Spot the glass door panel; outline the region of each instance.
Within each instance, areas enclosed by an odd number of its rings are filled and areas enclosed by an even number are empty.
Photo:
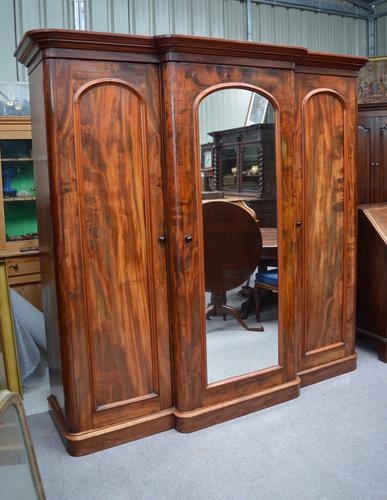
[[[242,186],[242,191],[258,192],[262,192],[262,178],[263,180],[262,171],[262,146],[258,144],[254,144],[242,148],[241,153]]]
[[[221,173],[223,184],[223,190],[238,190],[238,184],[237,151],[233,148],[222,151],[221,160]]]
[[[25,241],[37,239],[37,229],[35,195],[35,185],[33,171],[31,140],[2,140],[0,143],[0,153],[2,180],[2,193],[5,235],[5,239],[6,243],[12,243],[19,242],[22,246]]]

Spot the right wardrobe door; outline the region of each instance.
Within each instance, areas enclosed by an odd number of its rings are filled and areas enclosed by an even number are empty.
[[[299,353],[298,368],[302,386],[354,369],[357,365],[354,350],[354,280],[355,258],[355,206],[356,142],[352,139],[356,137],[355,105],[356,101],[355,84],[333,76],[321,76],[297,74],[298,99],[299,141],[300,167],[298,181],[300,230],[298,234],[299,256],[297,278],[302,293],[297,296]]]

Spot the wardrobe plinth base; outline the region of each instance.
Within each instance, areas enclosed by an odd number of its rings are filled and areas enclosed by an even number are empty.
[[[324,364],[305,370],[297,374],[301,380],[301,387],[303,387],[337,376],[347,373],[356,369],[357,361],[357,354],[355,354]]]
[[[384,362],[387,363],[387,337],[382,337],[382,336],[366,330],[359,328],[357,328],[357,333],[366,338],[370,339],[377,347],[377,351],[379,360]]]
[[[245,396],[229,401],[205,407],[190,411],[182,412],[175,410],[175,426],[177,431],[185,433],[193,432],[197,430],[260,410],[298,397],[300,393],[300,381],[298,377],[295,380],[257,393]]]
[[[141,438],[168,430],[174,427],[174,423],[173,408],[132,420],[115,424],[108,426],[77,433],[72,433],[67,430],[62,412],[55,397],[51,395],[48,399],[50,409],[50,413],[61,438],[69,454],[73,456],[81,456],[122,444]]]

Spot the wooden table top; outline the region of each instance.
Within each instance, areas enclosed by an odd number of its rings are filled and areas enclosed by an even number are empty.
[[[362,210],[382,239],[387,246],[387,203],[376,203],[378,204],[360,205],[358,209]]]

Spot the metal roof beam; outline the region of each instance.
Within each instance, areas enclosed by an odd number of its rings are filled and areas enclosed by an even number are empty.
[[[372,10],[373,1],[372,3],[369,3],[363,0],[345,0],[345,1],[354,5],[358,7],[362,8],[368,12],[372,12],[373,8]],[[382,0],[384,1],[386,0]]]
[[[251,0],[254,2],[260,4],[265,4],[273,6],[278,6],[290,8],[297,8],[303,10],[308,10],[312,11],[357,18],[363,19],[367,19],[371,11],[357,6],[354,8],[345,7],[338,5],[324,3],[318,0]]]

